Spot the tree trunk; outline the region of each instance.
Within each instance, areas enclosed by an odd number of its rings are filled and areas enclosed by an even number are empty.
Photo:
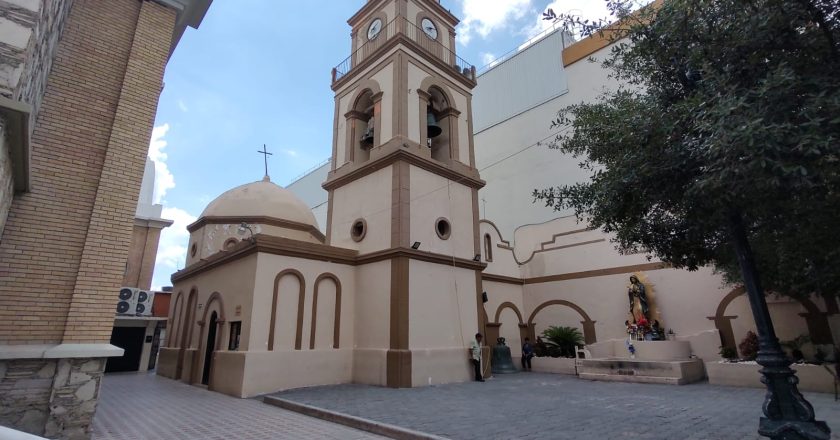
[[[740,212],[732,212],[729,221],[729,228],[732,241],[742,273],[756,327],[759,343],[757,362],[763,367],[760,371],[762,375],[761,381],[767,386],[767,392],[763,406],[764,417],[760,420],[759,431],[760,435],[780,440],[828,440],[831,432],[825,422],[815,420],[813,408],[797,389],[798,378],[789,366],[790,362],[782,350],[775,333],[763,290],[753,257]]]

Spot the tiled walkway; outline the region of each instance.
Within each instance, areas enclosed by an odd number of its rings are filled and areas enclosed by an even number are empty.
[[[185,439],[338,439],[343,440],[366,439],[383,439],[377,436],[270,406],[253,399],[238,399],[149,374],[117,374],[105,376],[101,390],[100,399],[93,425],[93,440],[135,439],[139,440],[156,439],[176,440]]]
[[[520,373],[500,376],[484,383],[465,383],[413,389],[392,389],[359,385],[344,385],[301,389],[275,394],[281,398],[458,440],[522,439],[571,440],[643,439],[674,440],[700,439],[709,440],[753,440],[761,438],[756,433],[764,395],[763,389],[726,387],[698,384],[684,386],[585,381],[572,376]],[[833,430],[833,439],[840,439],[840,404],[829,394],[807,393],[806,397],[814,405],[818,420],[825,420]]]

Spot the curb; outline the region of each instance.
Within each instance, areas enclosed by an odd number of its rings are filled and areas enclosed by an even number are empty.
[[[267,404],[316,418],[398,440],[448,440],[447,438],[421,432],[346,414],[332,411],[272,396],[265,396],[262,402]]]

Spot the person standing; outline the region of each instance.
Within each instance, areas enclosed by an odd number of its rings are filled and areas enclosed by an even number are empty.
[[[482,382],[486,381],[482,378],[481,370],[481,345],[482,337],[481,333],[476,333],[475,338],[470,344],[471,357],[471,361],[474,367],[475,381]]]
[[[523,370],[527,371],[531,370],[531,360],[534,356],[534,349],[530,342],[529,338],[526,337],[522,346],[522,353],[521,362]]]

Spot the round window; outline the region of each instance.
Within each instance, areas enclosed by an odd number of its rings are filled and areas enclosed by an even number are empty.
[[[356,242],[360,242],[365,237],[367,228],[365,219],[357,219],[353,224],[351,228],[351,238]]]
[[[237,244],[239,240],[235,238],[229,238],[224,242],[223,249],[225,250],[229,250],[233,248]]]
[[[435,228],[436,232],[439,238],[446,240],[450,237],[451,233],[451,226],[448,220],[444,218],[440,218],[436,221]]]

